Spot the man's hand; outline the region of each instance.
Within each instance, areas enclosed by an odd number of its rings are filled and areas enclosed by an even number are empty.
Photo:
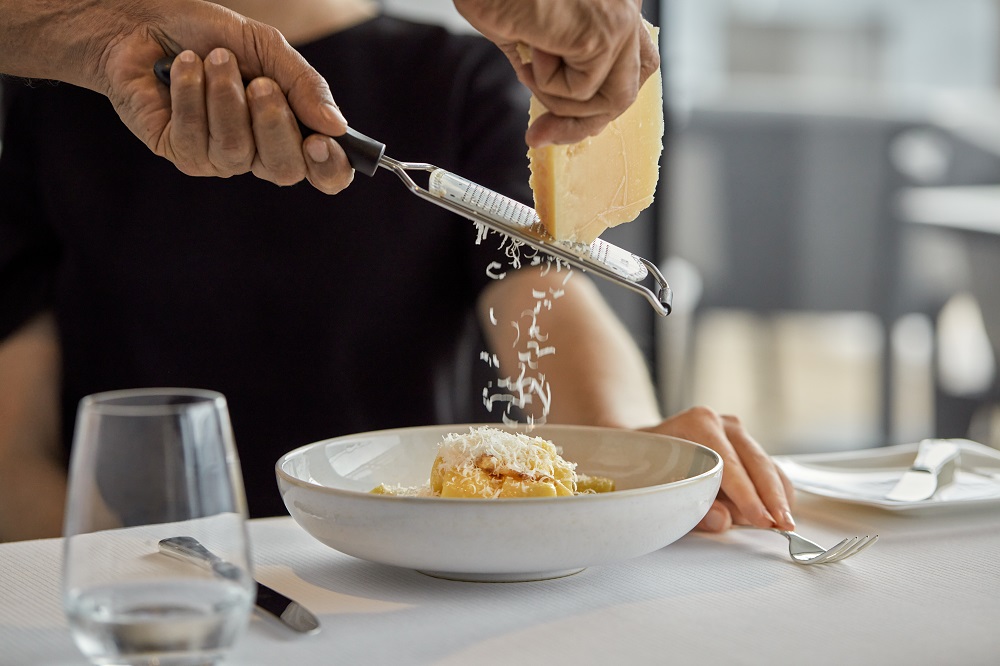
[[[153,151],[167,157],[188,175],[226,177],[251,171],[257,177],[281,185],[295,184],[305,177],[318,189],[329,194],[336,194],[351,182],[353,171],[338,144],[328,136],[313,133],[303,141],[295,116],[278,84],[268,77],[257,77],[245,88],[236,59],[226,48],[211,50],[204,62],[194,51],[184,51],[175,60],[171,68],[169,96],[172,111]]]
[[[718,498],[697,528],[713,532],[725,531],[734,523],[747,524],[765,528],[776,527],[787,530],[794,529],[794,522],[790,512],[790,505],[794,495],[790,482],[764,450],[749,434],[739,420],[733,416],[722,416],[707,407],[696,407],[670,417],[658,425],[642,430],[678,437],[704,445],[719,453],[724,463],[722,486]]]
[[[185,173],[206,176],[227,176],[251,171],[258,177],[284,186],[300,181],[308,174],[315,186],[327,193],[339,192],[351,182],[353,172],[342,149],[329,136],[343,134],[347,126],[323,78],[293,50],[276,30],[209,3],[188,0],[160,5],[166,14],[122,36],[108,45],[101,60],[106,92],[125,124],[157,154],[166,157]],[[152,75],[152,64],[165,53],[169,56],[181,51],[169,91]],[[295,117],[322,136],[311,137],[304,143],[295,123]],[[242,80],[252,80],[248,94],[244,97]]]
[[[504,51],[522,81],[550,111],[529,127],[526,138],[530,146],[573,143],[596,134],[632,104],[643,82],[659,68],[659,52],[640,18],[641,0],[454,0],[455,7],[478,30]],[[518,45],[530,48],[530,63],[523,63]]]
[[[186,174],[224,177],[249,171],[262,178],[282,185],[307,177],[322,191],[332,193],[344,188],[354,176],[341,147],[327,137],[342,135],[348,127],[324,80],[285,40],[277,30],[212,3],[197,0],[52,0],[42,3],[0,0],[0,72],[19,76],[59,80],[89,88],[106,95],[125,124],[155,153],[168,159]],[[156,79],[152,68],[157,59],[186,53],[174,74],[173,93]],[[289,132],[283,115],[289,111],[316,134],[303,141],[298,131]],[[247,116],[260,113],[267,136],[247,131]],[[250,100],[244,99],[243,83],[263,77],[264,81],[250,85]],[[221,60],[203,62],[211,53]]]

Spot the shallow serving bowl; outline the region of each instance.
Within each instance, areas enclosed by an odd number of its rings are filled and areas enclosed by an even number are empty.
[[[368,492],[380,483],[419,486],[427,483],[439,441],[450,432],[469,432],[470,424],[406,428],[363,433],[320,441],[289,452],[276,463],[277,481],[285,504],[292,517],[316,539],[341,552],[374,562],[415,569],[434,576],[463,580],[494,581],[538,580],[571,574],[589,566],[602,565],[643,555],[668,545],[690,531],[708,511],[721,483],[722,461],[714,451],[682,439],[632,431],[578,426],[537,426],[531,433],[561,446],[563,458],[578,464],[577,472],[614,478],[618,489],[612,493],[553,498],[526,498],[495,500],[373,495]]]

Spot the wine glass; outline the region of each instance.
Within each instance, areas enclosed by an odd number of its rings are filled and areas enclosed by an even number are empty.
[[[246,501],[225,398],[221,394],[198,389],[156,389],[114,391],[84,397],[79,406],[71,456],[64,533],[63,601],[73,639],[93,665],[164,666],[199,666],[218,663],[247,625],[255,593],[246,528]],[[200,567],[160,553],[160,540],[189,536],[220,558],[226,566]]]

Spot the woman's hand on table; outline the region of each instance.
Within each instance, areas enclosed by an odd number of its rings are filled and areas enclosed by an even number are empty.
[[[795,528],[790,506],[794,497],[791,483],[771,458],[751,436],[737,417],[719,414],[707,407],[695,407],[670,417],[655,426],[641,430],[682,438],[707,446],[720,454],[724,463],[723,480],[718,498],[696,529],[712,532],[723,532],[735,523],[765,528],[775,527],[787,530]]]

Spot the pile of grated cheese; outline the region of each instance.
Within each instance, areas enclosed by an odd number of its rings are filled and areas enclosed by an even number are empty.
[[[547,440],[522,433],[513,433],[487,426],[470,429],[466,434],[452,433],[445,436],[439,447],[437,469],[442,470],[455,470],[472,474],[472,469],[481,468],[483,458],[492,458],[496,468],[529,478],[552,477],[556,476],[575,478],[576,464],[564,460],[555,446]]]
[[[418,497],[479,497],[483,498],[565,496],[576,494],[577,482],[576,464],[563,459],[558,448],[548,440],[519,433],[513,433],[488,426],[472,427],[466,434],[448,433],[438,445],[438,452],[431,467],[429,483],[418,487],[382,484],[371,490],[372,494]]]

